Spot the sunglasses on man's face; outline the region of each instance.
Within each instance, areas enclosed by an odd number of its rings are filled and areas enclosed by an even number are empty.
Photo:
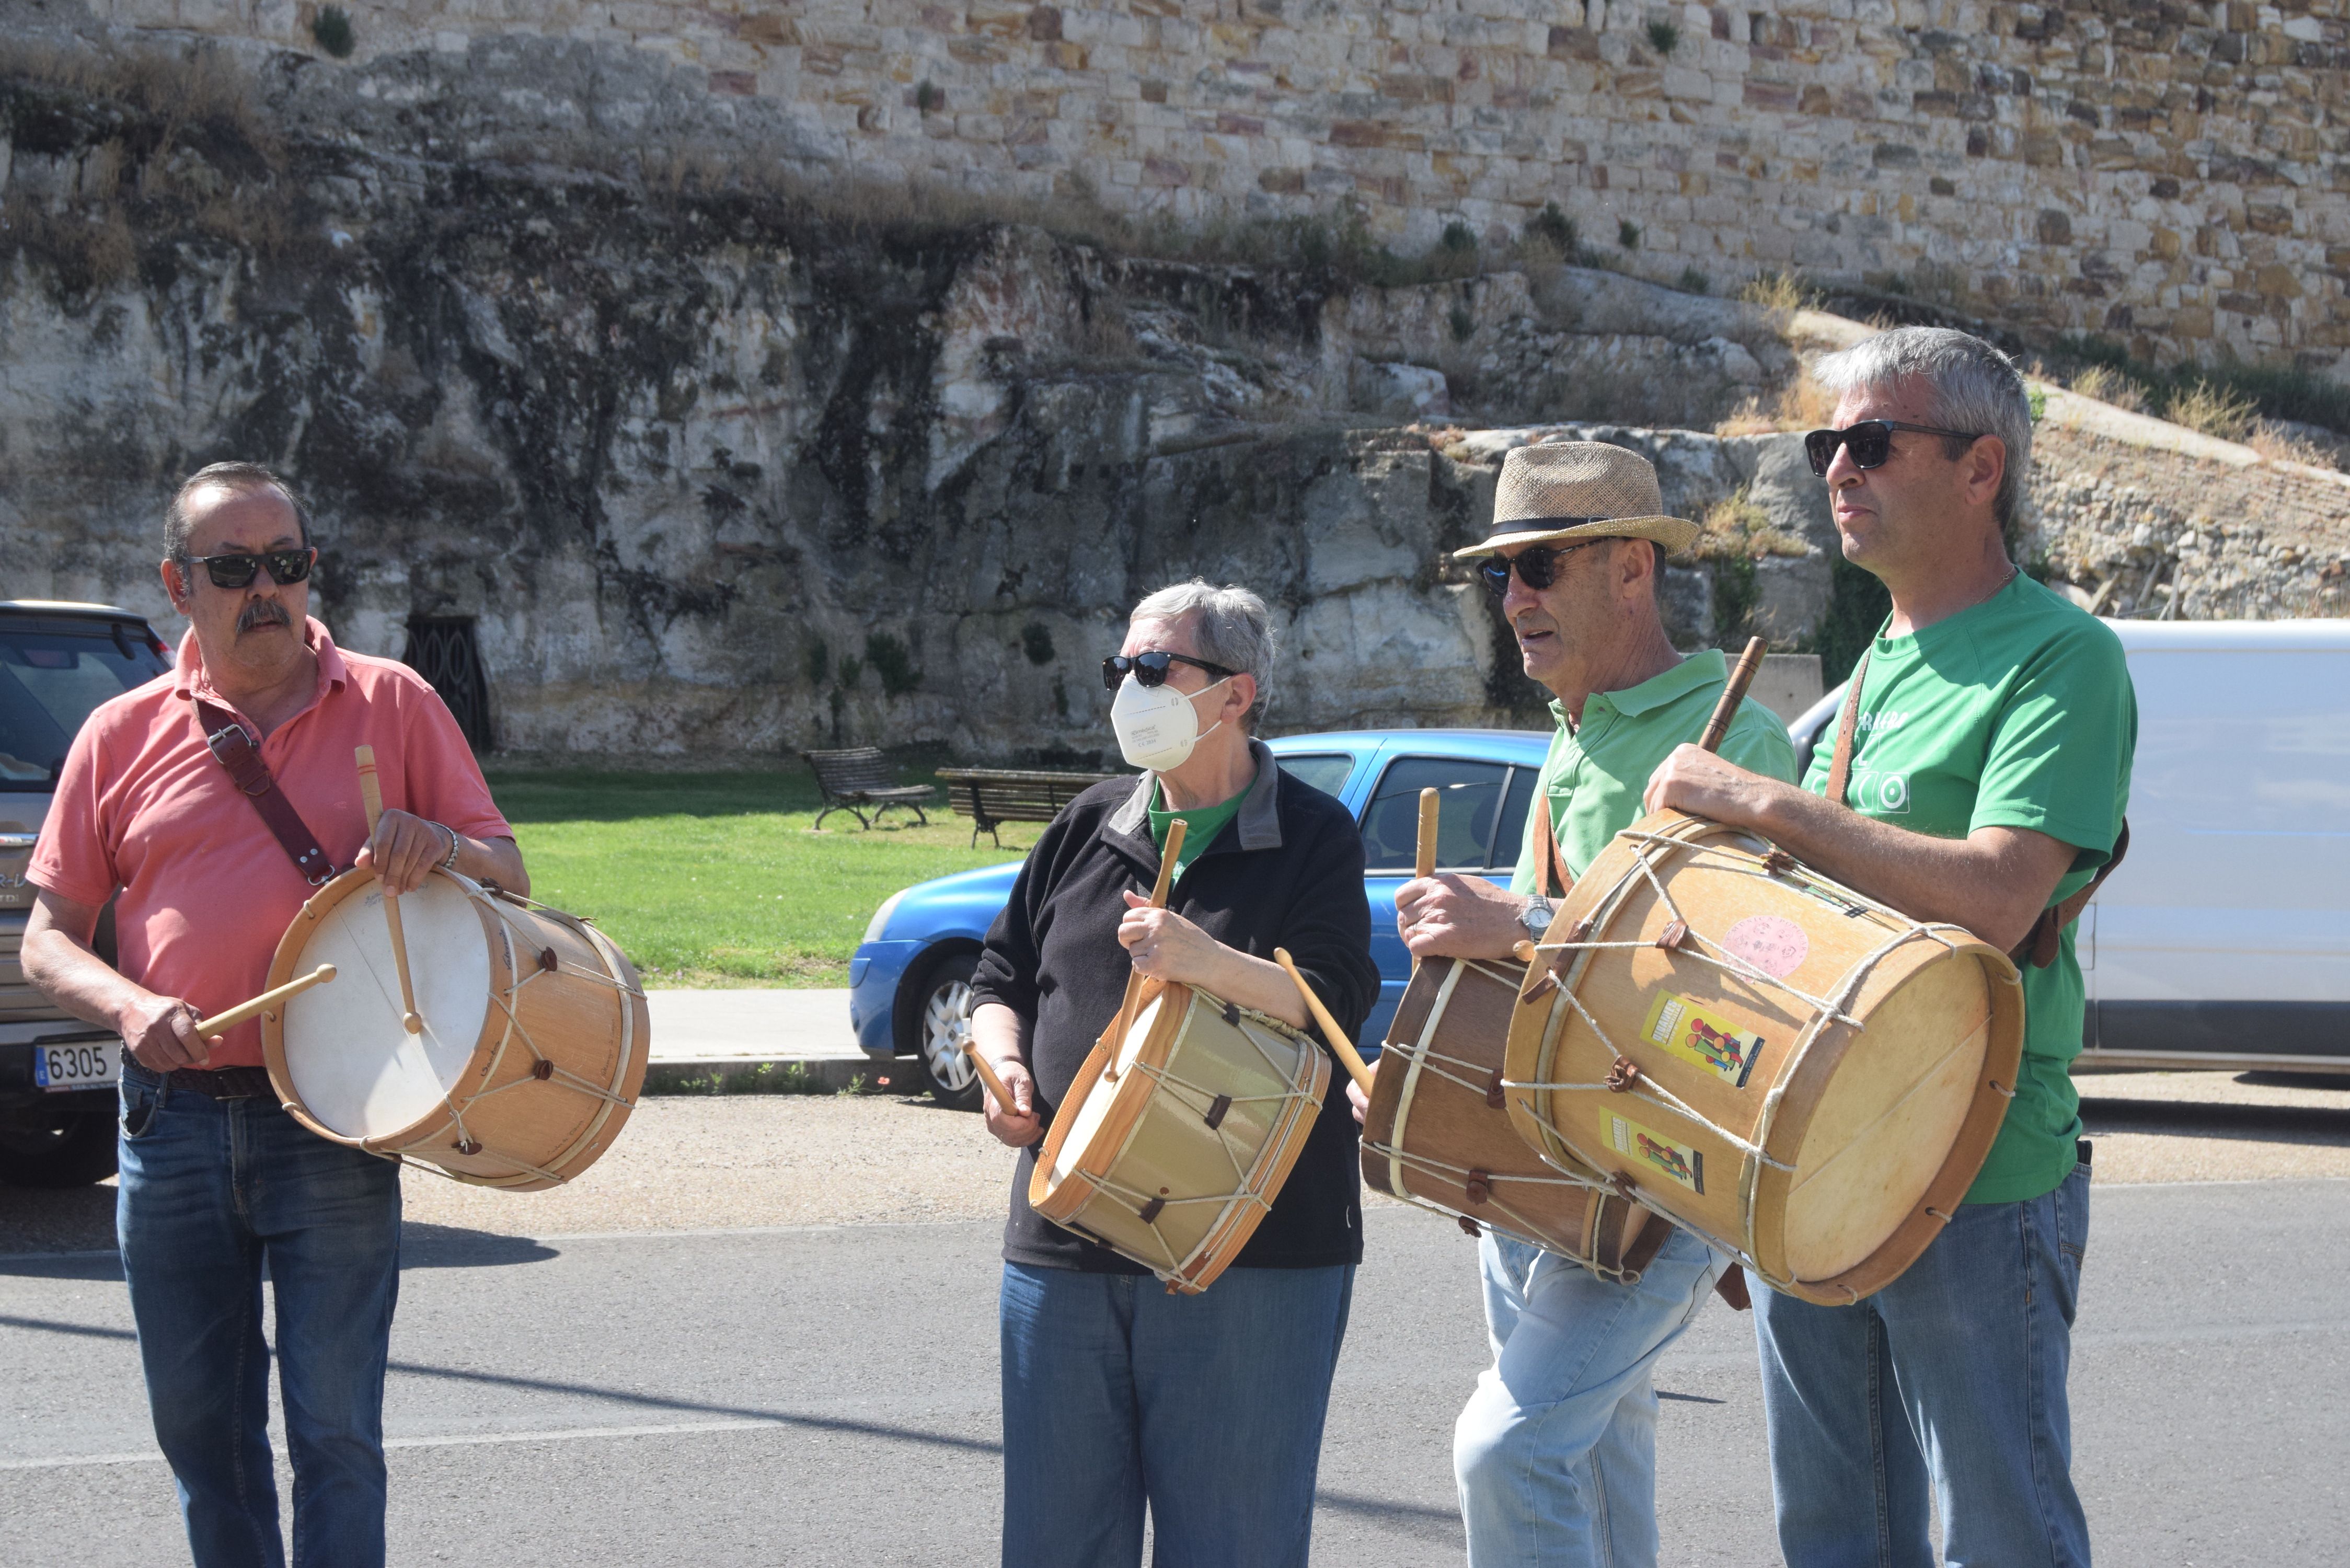
[[[1122,654],[1107,657],[1102,663],[1105,688],[1115,691],[1130,671],[1139,686],[1154,688],[1165,683],[1173,662],[1179,661],[1194,666],[1220,679],[1228,679],[1239,673],[1222,666],[1189,656],[1162,650],[1152,650],[1130,656]]]
[[[1549,588],[1556,579],[1558,563],[1571,554],[1598,541],[1560,547],[1536,546],[1526,548],[1513,557],[1491,556],[1481,562],[1478,570],[1481,582],[1496,597],[1506,595],[1513,571],[1530,589],[1538,592]]]
[[[308,576],[316,558],[316,548],[305,547],[253,554],[223,554],[193,558],[191,564],[203,566],[213,585],[224,589],[242,589],[253,583],[258,572],[265,568],[274,582],[282,586],[302,582]]]
[[[1896,421],[1872,420],[1861,421],[1843,430],[1816,429],[1804,435],[1804,449],[1814,475],[1825,477],[1840,446],[1847,450],[1856,466],[1865,471],[1879,468],[1890,459],[1892,432],[1898,431],[1931,435],[1968,442],[1981,439],[1980,432],[1963,432]]]

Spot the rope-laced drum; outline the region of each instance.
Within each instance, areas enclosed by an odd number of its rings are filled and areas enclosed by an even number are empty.
[[[1772,1286],[1814,1302],[1843,1305],[1890,1283],[1940,1231],[1981,1167],[2012,1096],[2022,1044],[2022,1002],[2016,970],[2005,956],[1954,925],[1919,923],[1836,884],[1748,833],[1668,810],[1634,824],[1595,859],[1559,911],[1511,1024],[1503,1085],[1510,1117],[1526,1141],[1562,1169],[1595,1168],[1644,1202],[1730,1251]]]
[[[264,1050],[271,1079],[288,1112],[319,1136],[373,1153],[426,1162],[460,1181],[517,1189],[545,1189],[573,1179],[601,1155],[625,1124],[642,1085],[650,1041],[649,1011],[637,973],[617,945],[585,921],[439,869],[400,901],[421,1033],[407,1032],[380,881],[363,869],[334,878],[308,900],[282,940],[270,970],[271,985],[325,962],[337,967],[339,981],[301,993],[263,1017]]]
[[[1176,1293],[1202,1292],[1228,1267],[1264,1217],[1304,1147],[1327,1092],[1331,1059],[1313,1040],[1282,1022],[1180,983],[1143,981],[1134,1021],[1118,1041],[1115,1020],[1087,1057],[1064,1099],[1037,1158],[1028,1191],[1035,1212],[1150,1268]]]
[[[1461,961],[1429,957],[1417,967],[1382,1050],[1364,1125],[1362,1162],[1365,1179],[1374,1189],[1455,1217],[1472,1231],[1481,1223],[1568,1257],[1605,1278],[1635,1280],[1669,1232],[1665,1223],[1620,1194],[1596,1169],[1566,1158],[1549,1164],[1519,1137],[1505,1108],[1503,1089],[1504,1049],[1526,966],[1508,960]]]

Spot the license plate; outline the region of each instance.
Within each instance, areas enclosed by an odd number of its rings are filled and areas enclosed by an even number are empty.
[[[34,1071],[36,1086],[52,1092],[114,1086],[120,1082],[120,1041],[111,1037],[100,1040],[41,1044],[34,1046]]]

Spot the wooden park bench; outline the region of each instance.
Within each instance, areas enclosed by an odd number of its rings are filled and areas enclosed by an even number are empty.
[[[859,747],[847,749],[803,752],[818,783],[825,804],[810,831],[819,830],[825,818],[834,811],[847,809],[868,830],[887,808],[902,805],[913,808],[921,825],[928,826],[922,805],[935,798],[934,785],[897,785],[879,747]]]
[[[974,820],[971,844],[975,846],[978,833],[986,830],[1001,847],[997,828],[1004,822],[1051,822],[1063,807],[1093,784],[1125,774],[1028,770],[941,769],[938,775],[947,784],[951,809]]]

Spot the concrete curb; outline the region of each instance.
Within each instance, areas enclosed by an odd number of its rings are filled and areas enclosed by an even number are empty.
[[[887,1094],[911,1094],[920,1091],[920,1076],[911,1059],[885,1060],[862,1056],[827,1055],[819,1057],[692,1061],[658,1060],[649,1065],[641,1092],[646,1095],[795,1093],[831,1094],[852,1090]],[[793,1087],[776,1088],[758,1081],[763,1077],[796,1081]],[[876,1081],[884,1075],[891,1080],[885,1088]]]

